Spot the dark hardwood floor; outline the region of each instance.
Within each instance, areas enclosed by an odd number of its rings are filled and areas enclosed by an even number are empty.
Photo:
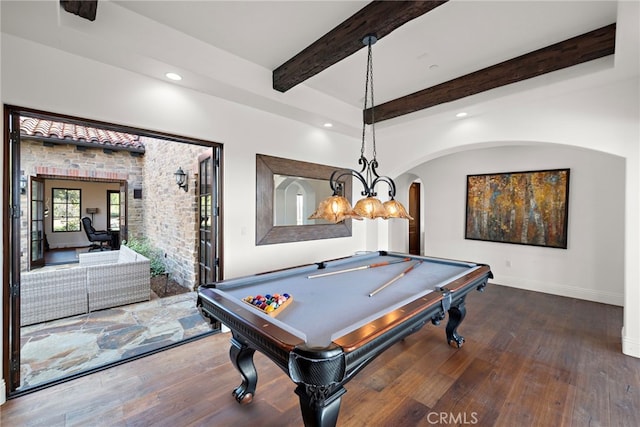
[[[467,341],[460,350],[445,344],[444,326],[426,325],[422,330],[390,348],[347,384],[338,421],[338,426],[422,426],[445,425],[505,426],[602,426],[637,427],[640,423],[640,360],[621,354],[622,308],[489,284],[485,293],[471,293],[467,301],[467,316],[459,329]],[[229,334],[219,334],[53,387],[7,401],[0,409],[0,426],[253,426],[301,426],[302,422],[294,385],[289,378],[265,357],[256,352],[255,361],[260,376],[254,403],[240,407],[230,394],[241,378],[228,359]]]

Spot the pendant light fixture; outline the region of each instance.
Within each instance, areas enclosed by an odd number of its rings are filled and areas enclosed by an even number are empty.
[[[363,117],[361,155],[358,162],[361,167],[359,172],[353,169],[343,169],[334,171],[330,178],[330,186],[333,192],[332,196],[320,202],[319,206],[309,219],[322,219],[336,223],[349,218],[358,219],[367,218],[372,219],[381,218],[385,219],[394,218],[412,219],[402,204],[394,199],[396,192],[395,182],[387,176],[379,176],[376,170],[378,166],[376,155],[373,80],[372,45],[376,43],[377,39],[376,35],[369,35],[362,39],[368,50]],[[361,194],[363,198],[352,208],[349,202],[344,195],[339,194],[339,179],[347,175],[351,175],[358,179],[363,187]],[[371,109],[372,160],[370,161],[365,157],[366,123],[364,116],[370,101]],[[381,182],[385,182],[389,188],[388,192],[390,199],[383,203],[377,198],[376,185]]]

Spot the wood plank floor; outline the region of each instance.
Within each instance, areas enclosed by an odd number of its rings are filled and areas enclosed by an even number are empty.
[[[489,284],[485,293],[471,293],[467,300],[467,316],[458,331],[467,339],[461,350],[446,346],[443,325],[437,327],[430,325],[389,349],[347,384],[338,421],[338,426],[419,426],[452,425],[501,426],[639,426],[640,422],[640,360],[621,354],[622,308]],[[256,352],[255,361],[260,376],[254,403],[240,407],[230,393],[240,382],[239,375],[228,359],[229,334],[219,334],[72,381],[10,400],[0,407],[0,426],[253,426],[302,426],[295,386],[289,378],[265,357]]]

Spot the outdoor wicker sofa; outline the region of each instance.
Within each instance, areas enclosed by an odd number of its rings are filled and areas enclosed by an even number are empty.
[[[67,317],[88,312],[88,306],[86,288],[86,268],[74,267],[53,271],[34,271],[21,274],[20,310],[21,326],[42,322],[54,319]]]
[[[151,292],[150,285],[150,262],[148,258],[123,245],[119,250],[79,254],[79,265],[50,271],[34,271],[21,274],[21,325],[23,326],[108,308],[149,300]]]

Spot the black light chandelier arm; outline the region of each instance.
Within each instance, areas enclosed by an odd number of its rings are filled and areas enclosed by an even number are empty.
[[[339,187],[338,182],[340,178],[349,175],[356,177],[361,183],[363,187],[362,196],[373,197],[377,196],[377,192],[375,192],[375,186],[380,182],[385,182],[389,187],[389,198],[394,199],[396,192],[396,187],[394,181],[390,178],[386,176],[380,176],[373,170],[375,177],[369,185],[367,178],[366,180],[362,173],[352,169],[342,169],[333,171],[330,178],[330,186],[333,192],[333,195],[338,195],[338,191]]]
[[[370,162],[362,155],[358,162],[358,163],[363,165],[360,174],[366,171],[366,182],[368,183],[367,188],[368,188],[367,195],[375,197],[377,194],[375,187],[378,182],[386,182],[389,186],[389,196],[394,199],[396,192],[396,187],[394,182],[389,176],[380,176],[377,172],[378,162],[375,158]]]
[[[339,186],[338,184],[338,180],[343,177],[349,175],[356,177],[362,184],[364,189],[361,193],[363,196],[370,195],[370,188],[362,174],[355,170],[351,169],[340,169],[332,172],[330,179],[330,186],[333,192],[333,196],[338,195],[338,190]]]
[[[373,176],[377,177],[379,176],[376,170],[378,163],[376,158],[373,158],[371,162],[362,154],[358,161],[358,162],[362,167],[360,171],[361,175],[366,170],[368,181],[372,180]]]
[[[375,180],[373,181],[371,185],[372,189],[376,186],[378,182],[385,182],[389,185],[389,190],[388,194],[391,199],[395,198],[396,191],[396,187],[394,181],[390,178],[386,176],[377,176]],[[373,193],[374,197],[377,193]]]

